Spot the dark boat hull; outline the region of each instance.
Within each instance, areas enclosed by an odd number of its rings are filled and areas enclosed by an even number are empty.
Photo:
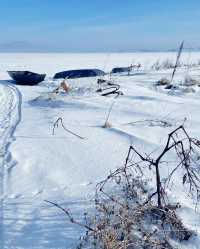
[[[120,73],[129,72],[130,71],[130,67],[115,67],[117,68],[113,68],[111,72],[112,73]]]
[[[8,73],[13,80],[18,84],[23,85],[35,85],[41,82],[45,79],[46,75],[47,74],[39,74],[28,71],[8,71]]]
[[[106,74],[102,70],[96,69],[79,69],[77,70],[70,70],[57,73],[54,75],[54,79],[66,78],[71,79],[75,78],[90,77],[102,76]]]

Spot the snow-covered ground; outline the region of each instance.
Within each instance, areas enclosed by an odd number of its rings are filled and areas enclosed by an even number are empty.
[[[81,220],[85,211],[91,210],[95,187],[96,183],[101,180],[112,170],[123,164],[130,144],[134,144],[139,150],[150,152],[161,146],[166,142],[167,134],[179,125],[186,119],[185,125],[188,131],[192,136],[200,138],[200,120],[199,116],[200,104],[200,89],[197,85],[191,92],[186,92],[184,87],[176,90],[165,90],[161,87],[155,87],[154,83],[163,77],[170,77],[172,70],[153,71],[150,66],[158,60],[163,61],[167,59],[175,60],[176,53],[125,53],[120,54],[0,54],[0,157],[1,189],[0,238],[1,248],[74,248],[81,233],[81,229],[69,223],[63,213],[44,202],[45,199],[58,202],[64,206],[71,209],[75,217]],[[103,97],[95,92],[97,88],[97,78],[91,78],[68,80],[72,89],[69,94],[61,94],[57,96],[51,93],[61,81],[52,81],[53,74],[66,69],[96,67],[107,71],[116,66],[125,66],[140,62],[144,68],[130,76],[124,75],[112,76],[113,80],[120,85],[124,95],[114,100],[113,97]],[[197,231],[198,236],[183,247],[197,249],[200,242],[200,213],[191,200],[181,189],[171,193],[172,197],[183,205],[179,213],[185,220],[187,226]],[[10,83],[6,70],[28,70],[47,73],[45,81],[36,86],[18,86]],[[200,81],[200,67],[193,67],[188,72],[187,68],[178,69],[174,82],[181,82],[188,73]],[[61,116],[65,126],[85,139],[80,139],[68,133],[60,127],[55,129],[55,134],[52,136],[53,124]],[[150,126],[147,122],[140,122],[133,125],[131,122],[156,119],[170,122],[171,127],[164,127],[157,125]],[[185,53],[182,58],[186,62],[197,62],[200,57],[200,53]],[[113,126],[109,129],[102,129],[109,107],[115,101],[109,121]]]

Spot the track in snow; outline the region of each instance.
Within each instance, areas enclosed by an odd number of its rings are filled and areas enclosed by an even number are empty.
[[[5,84],[0,84],[0,235],[1,241],[0,239],[1,248],[4,248],[4,203],[6,198],[7,188],[8,181],[9,175],[15,163],[12,159],[12,155],[9,151],[9,146],[13,138],[14,132],[21,118],[21,95],[19,91],[13,86],[8,84],[4,85]]]
[[[9,151],[9,146],[13,138],[13,134],[21,118],[21,95],[19,91],[13,86],[8,84],[6,85],[0,84],[0,163],[1,167],[0,168],[1,184],[0,195],[2,200],[6,194],[6,179],[9,173],[9,172],[14,165],[12,161],[12,157]]]

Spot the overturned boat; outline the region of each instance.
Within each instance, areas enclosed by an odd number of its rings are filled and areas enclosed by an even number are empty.
[[[105,74],[105,72],[99,69],[80,69],[76,70],[70,70],[56,73],[54,76],[54,79],[58,79],[62,78],[64,79],[66,78],[71,79],[76,78],[89,77],[104,76]]]
[[[17,84],[24,85],[35,85],[41,82],[45,79],[46,75],[47,74],[38,74],[33,72],[27,71],[8,71],[8,73],[13,80],[16,81]]]
[[[115,67],[117,68],[113,68],[111,72],[111,73],[115,74],[113,73],[119,73],[130,72],[131,70],[131,68],[129,67]]]

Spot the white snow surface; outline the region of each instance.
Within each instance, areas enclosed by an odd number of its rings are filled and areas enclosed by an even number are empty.
[[[186,118],[185,126],[190,135],[200,139],[200,118],[199,114],[200,106],[200,94],[198,86],[194,87],[192,92],[186,92],[184,87],[174,91],[153,86],[155,82],[163,77],[170,77],[172,70],[153,71],[150,66],[158,60],[162,61],[168,58],[175,61],[176,53],[142,53],[100,54],[0,54],[0,173],[1,179],[0,186],[1,190],[0,217],[0,248],[36,248],[49,248],[62,249],[75,248],[77,240],[83,231],[75,225],[69,223],[64,214],[59,210],[44,202],[44,200],[54,201],[71,210],[75,218],[79,220],[83,219],[83,212],[92,210],[92,202],[96,184],[106,177],[108,173],[123,164],[129,147],[131,143],[141,151],[150,152],[163,146],[166,141],[168,133],[178,126]],[[72,89],[70,93],[57,95],[50,93],[60,84],[60,80],[53,81],[52,77],[55,73],[63,70],[81,68],[98,68],[109,72],[112,67],[125,66],[139,62],[143,65],[142,70],[134,72],[131,76],[123,75],[112,76],[112,80],[121,85],[124,95],[117,98],[100,96],[96,91],[97,87],[97,78],[87,78],[68,80]],[[182,205],[179,213],[187,226],[197,232],[196,236],[180,248],[198,249],[200,242],[200,213],[194,202],[175,181],[176,191],[171,193],[171,198]],[[28,70],[47,74],[45,81],[36,86],[21,86],[12,84],[6,70]],[[180,82],[188,74],[200,80],[200,67],[178,69],[174,82]],[[145,122],[132,125],[127,123],[146,120],[162,119],[169,122],[172,127],[148,126]],[[61,116],[64,124],[70,130],[85,138],[80,139],[67,132],[60,126],[54,130],[56,134],[52,134],[54,122]],[[185,53],[182,58],[186,62],[193,62],[200,59],[200,53]],[[102,129],[109,107],[115,101],[109,121],[113,127],[107,129]],[[167,173],[168,169],[164,168],[162,172]]]

